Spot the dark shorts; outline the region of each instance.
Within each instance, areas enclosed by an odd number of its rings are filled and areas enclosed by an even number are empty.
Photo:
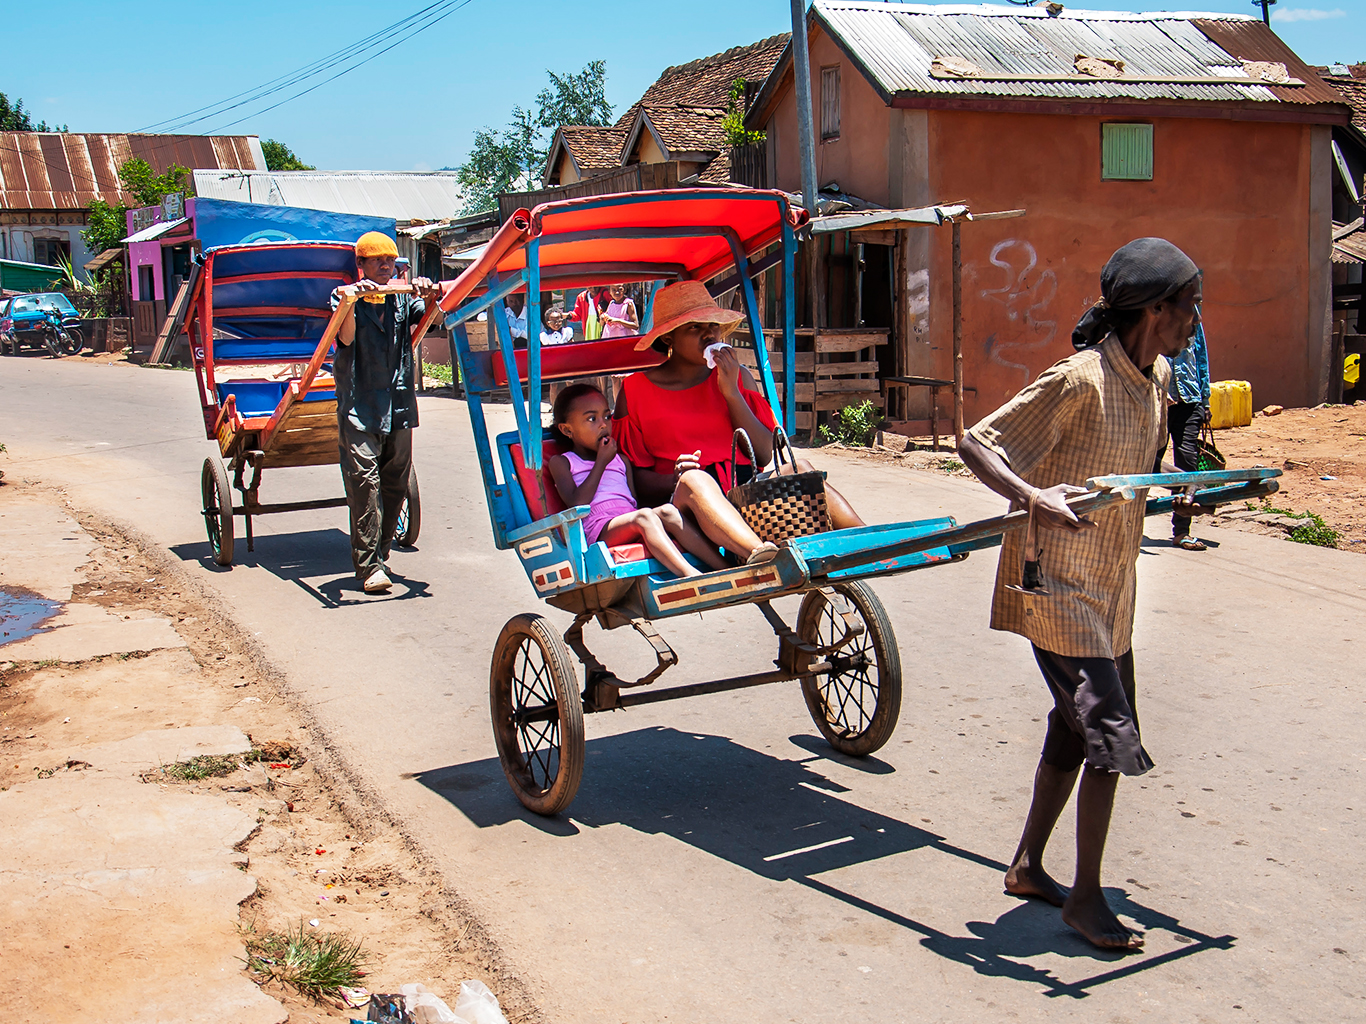
[[[1093,768],[1130,775],[1143,775],[1155,765],[1142,745],[1136,709],[1133,654],[1129,652],[1116,659],[1066,657],[1034,647],[1034,654],[1056,704],[1050,713],[1042,755],[1043,762],[1064,771],[1073,771],[1084,763]]]

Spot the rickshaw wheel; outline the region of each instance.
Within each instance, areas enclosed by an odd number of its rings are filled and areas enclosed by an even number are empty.
[[[420,496],[417,474],[414,466],[410,464],[407,486],[407,494],[400,510],[396,526],[394,543],[402,547],[411,547],[416,544],[420,529],[421,519]]]
[[[577,679],[568,647],[546,618],[535,614],[521,614],[507,621],[495,646],[490,675],[490,699],[493,730],[502,768],[515,795],[527,809],[542,815],[555,815],[571,804],[581,781],[585,760],[583,714]]]
[[[218,565],[231,566],[234,546],[232,492],[226,469],[219,458],[208,457],[204,462],[201,477],[201,485],[206,532],[214,554],[214,560]]]
[[[802,677],[803,696],[814,723],[833,748],[850,756],[865,756],[879,749],[891,738],[899,718],[902,690],[901,664],[894,633],[883,606],[871,588],[860,582],[838,584],[834,588],[851,605],[855,615],[863,622],[864,632],[828,658],[840,667],[826,675]],[[834,644],[845,632],[843,620],[819,590],[806,593],[798,616],[797,631],[802,642],[824,646]]]

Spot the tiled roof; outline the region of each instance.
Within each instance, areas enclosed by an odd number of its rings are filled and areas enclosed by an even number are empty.
[[[674,105],[645,105],[644,112],[670,154],[704,152],[718,153],[726,148],[724,130],[722,124],[726,112],[724,108]]]
[[[717,54],[666,69],[638,101],[629,108],[617,122],[617,127],[629,131],[641,106],[657,107],[668,103],[694,107],[725,107],[733,84],[737,78],[758,84],[764,81],[786,47],[791,33],[784,33],[744,46],[732,48]]]
[[[1366,134],[1366,65],[1354,65],[1349,76],[1327,74],[1327,69],[1319,69],[1325,81],[1339,92],[1345,101],[1352,109],[1352,124],[1360,131]],[[1356,73],[1359,68],[1362,74]]]
[[[26,132],[0,132],[0,209],[31,210],[76,210],[88,208],[96,198],[113,205],[134,204],[134,196],[123,191],[117,169],[133,157],[145,160],[157,175],[166,173],[170,167],[265,170],[265,163],[258,137],[252,136],[207,136]]]
[[[626,131],[620,127],[565,126],[560,129],[565,147],[570,150],[581,176],[587,176],[594,171],[615,167],[620,164],[622,146],[625,141]]]

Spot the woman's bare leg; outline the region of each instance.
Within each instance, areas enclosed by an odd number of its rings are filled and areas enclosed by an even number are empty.
[[[686,518],[673,505],[667,504],[654,509],[661,520],[665,529],[678,543],[683,549],[697,557],[714,570],[727,568],[727,564],[715,546]]]
[[[714,479],[703,470],[689,470],[681,476],[675,489],[672,503],[678,510],[692,515],[702,533],[715,544],[739,555],[743,562],[762,542],[729,502]]]
[[[865,526],[866,524],[849,503],[836,489],[827,482],[825,488],[827,507],[832,527],[837,530]],[[804,459],[797,459],[795,472],[808,472],[814,470],[813,464]],[[795,470],[785,465],[780,472],[784,474],[791,473]]]
[[[640,509],[614,518],[607,524],[599,537],[609,545],[628,542],[625,537],[640,535],[650,555],[656,559],[677,576],[682,577],[700,575],[699,571],[687,561],[668,535],[660,518],[652,509]]]

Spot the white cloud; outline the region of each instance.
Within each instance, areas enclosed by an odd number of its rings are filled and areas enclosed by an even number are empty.
[[[1272,21],[1289,23],[1291,22],[1327,20],[1346,16],[1346,12],[1339,8],[1331,10],[1308,8],[1300,9],[1273,9],[1271,16]]]

